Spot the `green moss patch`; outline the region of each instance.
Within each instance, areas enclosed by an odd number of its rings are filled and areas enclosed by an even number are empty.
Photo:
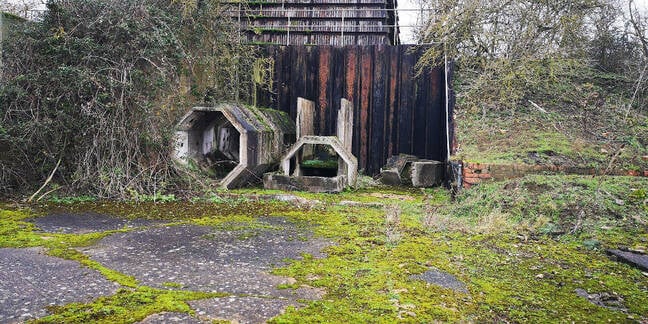
[[[52,315],[33,321],[33,323],[131,323],[140,321],[152,314],[163,312],[180,312],[193,314],[193,311],[186,302],[192,300],[227,296],[227,294],[217,293],[188,292],[175,290],[171,291],[141,287],[135,290],[121,289],[114,295],[106,297],[101,297],[90,303],[73,303],[63,306],[53,306],[49,308]]]

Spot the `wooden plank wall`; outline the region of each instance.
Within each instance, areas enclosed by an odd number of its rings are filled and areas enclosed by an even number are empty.
[[[359,0],[347,1],[325,0],[269,0],[270,1],[225,1],[223,14],[240,23],[240,29],[243,33],[245,43],[261,45],[332,45],[336,46],[351,45],[362,45],[391,44],[399,39],[393,37],[396,32],[395,4],[395,0]]]
[[[429,69],[420,74],[416,74],[416,63],[426,48],[407,45],[396,46],[380,45],[354,46],[341,47],[327,46],[274,46],[266,48],[268,55],[274,58],[274,79],[272,91],[257,91],[257,104],[285,111],[295,118],[298,96],[314,101],[316,106],[315,132],[319,135],[336,135],[336,120],[341,98],[346,98],[354,104],[353,154],[358,158],[359,168],[365,170],[365,174],[375,175],[390,156],[402,153],[412,154],[422,158],[444,161],[447,154],[446,144],[445,77],[443,68]]]

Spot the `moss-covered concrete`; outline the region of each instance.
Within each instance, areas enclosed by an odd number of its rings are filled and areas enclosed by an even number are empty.
[[[169,219],[182,224],[190,223],[232,229],[262,226],[257,219],[264,216],[282,216],[295,223],[311,228],[315,235],[331,240],[335,244],[324,251],[328,257],[320,259],[307,255],[273,271],[277,275],[295,278],[295,283],[281,288],[315,287],[327,292],[321,300],[304,301],[306,307],[290,309],[272,320],[277,323],[296,322],[428,322],[440,321],[509,322],[620,322],[645,321],[648,313],[648,279],[641,271],[608,258],[604,249],[625,246],[640,250],[648,246],[648,201],[646,196],[647,180],[634,178],[554,176],[532,176],[512,181],[482,185],[466,191],[452,201],[449,193],[443,189],[425,190],[372,189],[344,192],[338,195],[295,193],[310,204],[297,204],[256,198],[284,193],[249,188],[222,195],[217,199],[158,204],[94,202],[40,206],[41,210],[89,210],[116,215]],[[56,234],[55,239],[45,238],[24,220],[36,212],[5,205],[0,213],[0,246],[44,246],[51,254],[76,260],[87,266],[98,269],[109,278],[132,288],[87,304],[74,304],[54,309],[56,314],[42,321],[57,322],[89,320],[131,322],[162,310],[192,313],[185,301],[206,297],[199,293],[171,291],[175,283],[168,282],[169,290],[144,287],[128,277],[89,261],[70,247],[86,245],[110,233],[74,235]],[[431,267],[449,273],[465,284],[468,294],[411,279],[410,275],[423,273]],[[604,295],[610,303],[601,306],[582,296],[583,291],[592,296]],[[361,204],[343,204],[350,200]]]

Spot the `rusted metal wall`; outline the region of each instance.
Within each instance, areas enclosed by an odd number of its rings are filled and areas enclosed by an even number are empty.
[[[360,169],[365,169],[366,174],[376,174],[391,155],[402,153],[412,154],[422,158],[445,161],[447,155],[445,95],[445,73],[443,68],[427,69],[418,74],[415,65],[426,48],[405,45],[399,46],[372,45],[368,46],[275,46],[266,48],[267,54],[274,59],[274,79],[272,91],[257,91],[257,104],[285,111],[294,119],[296,115],[297,98],[302,97],[316,102],[316,114],[315,129],[317,135],[335,135],[337,113],[342,97],[350,100],[354,106],[353,152],[358,159]]]

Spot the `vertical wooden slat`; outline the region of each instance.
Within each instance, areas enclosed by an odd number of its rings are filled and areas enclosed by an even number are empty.
[[[336,123],[331,121],[336,121],[340,102],[343,97],[345,76],[344,73],[344,55],[342,47],[335,47],[332,52],[331,59],[331,69],[332,76],[330,79],[332,83],[330,87],[330,95],[328,100],[329,106],[329,121],[326,135],[336,135]]]
[[[410,55],[407,51],[410,46],[403,46],[404,49],[401,53],[401,57],[400,67],[401,71],[400,86],[399,110],[398,119],[398,139],[399,153],[412,153],[412,114],[414,98],[413,97],[413,77],[412,73],[413,67],[411,63]]]
[[[372,103],[371,100],[372,82],[373,62],[372,51],[370,46],[360,46],[360,59],[359,64],[361,69],[360,72],[360,105],[359,109],[360,115],[360,145],[359,156],[357,156],[360,165],[367,168],[368,154],[370,147],[369,137],[370,127],[370,108]]]
[[[317,82],[318,78],[318,73],[319,69],[318,67],[319,61],[317,47],[307,46],[309,47],[305,47],[306,51],[305,56],[306,54],[307,68],[307,83],[305,93],[305,97],[311,100],[315,101],[318,97],[319,90]]]
[[[357,72],[357,51],[352,47],[347,46],[347,47],[342,48],[344,55],[344,62],[345,86],[344,97],[350,101],[354,102],[356,96]]]
[[[305,91],[306,87],[306,77],[307,73],[306,69],[307,63],[307,57],[304,55],[305,49],[304,47],[287,47],[291,53],[291,83],[290,90],[292,98],[301,97]],[[296,105],[294,113],[291,109],[291,114],[298,115],[298,108]],[[293,104],[291,101],[291,107]]]
[[[345,92],[346,98],[352,102],[354,111],[353,117],[355,126],[353,130],[353,139],[352,152],[357,158],[361,149],[360,141],[361,133],[361,129],[356,125],[360,125],[360,96],[359,91],[360,81],[360,70],[359,59],[361,55],[359,46],[346,46],[342,48],[345,53],[345,58],[346,88]]]
[[[387,152],[387,157],[397,154],[397,124],[394,122],[397,121],[398,93],[398,85],[400,84],[399,65],[400,54],[399,47],[389,47],[390,57],[390,68],[388,76],[388,117],[386,118]]]
[[[290,87],[291,80],[290,75],[290,62],[291,54],[288,47],[280,47],[280,50],[282,58],[281,71],[280,70],[281,77],[281,81],[277,83],[279,83],[278,95],[278,99],[279,109],[288,113],[289,113],[292,118],[295,118],[296,114],[296,102],[291,96]],[[295,105],[294,109],[291,108]],[[295,103],[291,102],[295,101]]]
[[[426,91],[427,95],[426,102],[429,106],[428,110],[429,116],[427,123],[427,132],[426,137],[429,144],[426,153],[426,157],[440,159],[439,157],[444,156],[445,148],[445,126],[444,115],[445,117],[443,98],[445,96],[444,85],[444,81],[442,69],[438,68],[426,72],[430,81]]]
[[[318,84],[319,93],[317,101],[318,107],[318,127],[316,131],[320,134],[326,130],[327,120],[327,111],[329,104],[328,100],[330,88],[331,70],[330,66],[331,50],[331,46],[319,47],[319,61]]]
[[[385,74],[388,70],[387,65],[387,55],[385,46],[382,45],[372,46],[373,52],[374,70],[373,79],[371,112],[370,145],[370,155],[369,153],[370,162],[367,166],[368,171],[379,170],[382,165],[382,161],[386,160],[383,155],[384,150],[385,128],[386,95]]]
[[[413,93],[414,97],[413,122],[413,133],[412,138],[417,140],[413,146],[411,153],[414,155],[422,158],[426,158],[426,148],[429,144],[426,137],[426,127],[428,115],[428,104],[425,99],[428,88],[429,80],[427,73],[422,73],[415,77],[414,83],[415,87]],[[413,60],[412,73],[416,73],[414,66],[418,51],[409,56]]]

